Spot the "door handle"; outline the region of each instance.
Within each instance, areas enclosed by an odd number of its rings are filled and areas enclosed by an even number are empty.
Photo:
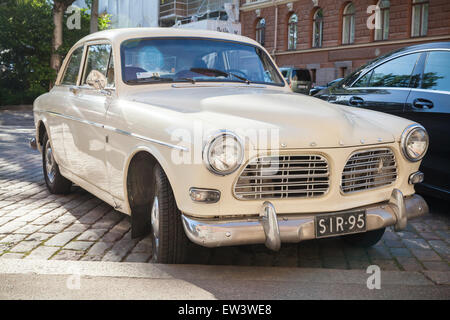
[[[352,105],[360,105],[364,103],[364,100],[363,99],[359,97],[354,96],[349,99],[349,103]]]
[[[429,109],[433,108],[434,105],[432,101],[426,99],[418,98],[413,101],[413,106],[416,108],[425,109]]]

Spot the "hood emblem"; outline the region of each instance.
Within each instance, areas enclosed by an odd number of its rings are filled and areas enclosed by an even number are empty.
[[[287,146],[287,144],[283,143],[281,143],[281,147],[283,148],[286,148]]]

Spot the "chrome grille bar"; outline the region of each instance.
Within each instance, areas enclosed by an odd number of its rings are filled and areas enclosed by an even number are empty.
[[[325,158],[319,155],[288,155],[286,156],[268,156],[256,158],[250,161],[242,172],[234,187],[234,193],[237,198],[244,200],[267,199],[275,199],[301,197],[315,197],[325,194],[329,188],[329,169],[328,164]]]
[[[341,189],[344,193],[348,193],[383,187],[392,184],[397,178],[397,166],[395,157],[391,149],[386,148],[381,149],[375,149],[360,151],[353,154],[347,162],[342,174]]]

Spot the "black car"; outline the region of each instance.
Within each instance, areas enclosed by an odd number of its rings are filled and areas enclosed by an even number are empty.
[[[309,90],[309,95],[313,96],[320,91],[326,88],[336,85],[341,81],[343,80],[343,78],[340,78],[333,80],[329,82],[324,86],[315,86]]]
[[[450,42],[436,42],[407,47],[390,53],[374,60],[363,66],[351,74],[337,85],[320,91],[315,96],[329,102],[370,109],[400,116],[417,122],[423,125],[429,133],[430,143],[428,152],[422,163],[421,168],[425,175],[424,183],[417,185],[417,191],[430,195],[450,200]]]

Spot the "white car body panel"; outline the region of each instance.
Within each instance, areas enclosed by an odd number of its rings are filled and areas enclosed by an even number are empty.
[[[222,33],[175,29],[138,28],[105,31],[93,34],[79,41],[77,45],[107,41],[113,45],[115,72],[115,90],[108,96],[92,88],[80,88],[76,95],[71,92],[69,86],[59,85],[68,59],[64,61],[55,86],[50,92],[38,98],[34,104],[35,121],[38,139],[40,123],[45,125],[55,151],[55,157],[63,175],[124,213],[131,214],[127,193],[127,175],[129,163],[135,154],[142,151],[152,154],[158,161],[168,177],[179,209],[187,215],[197,217],[246,216],[258,214],[264,199],[244,201],[237,199],[233,193],[233,185],[249,159],[246,154],[242,167],[231,175],[219,176],[210,172],[202,162],[191,164],[174,164],[172,160],[174,153],[201,158],[201,150],[191,141],[173,140],[173,132],[178,129],[193,132],[199,123],[212,130],[267,129],[279,129],[280,140],[286,147],[276,146],[256,151],[251,141],[246,146],[247,152],[254,151],[259,155],[275,152],[282,154],[321,154],[327,159],[330,169],[330,188],[327,194],[313,198],[274,199],[272,203],[282,214],[328,212],[344,210],[388,200],[394,188],[400,189],[405,197],[414,193],[414,186],[408,183],[408,176],[419,169],[420,162],[409,162],[404,158],[400,149],[400,136],[411,121],[382,113],[330,104],[308,96],[293,94],[286,84],[280,87],[239,83],[155,84],[131,86],[122,81],[120,54],[120,45],[123,40],[144,37],[161,37],[165,36],[214,38],[244,42],[260,47],[258,43],[248,38]],[[345,195],[340,192],[340,182],[342,171],[351,153],[357,150],[372,149],[377,147],[386,147],[392,149],[397,160],[398,177],[394,184],[384,187]],[[222,194],[219,202],[212,204],[196,203],[189,197],[190,187],[218,189]]]

